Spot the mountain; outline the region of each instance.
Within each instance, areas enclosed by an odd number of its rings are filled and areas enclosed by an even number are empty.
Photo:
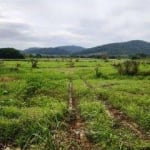
[[[33,54],[50,55],[58,55],[56,56],[65,55],[73,55],[78,56],[76,55],[82,56],[82,55],[86,56],[93,55],[101,55],[118,56],[126,56],[139,54],[143,54],[150,55],[150,43],[148,42],[143,41],[139,40],[132,40],[132,41],[117,43],[113,43],[99,46],[90,48],[87,49],[79,46],[61,46],[57,47],[41,48],[30,48],[23,51],[23,53],[29,54]]]
[[[34,54],[49,55],[68,55],[68,52],[66,50],[59,48],[31,48],[24,50],[23,53],[28,54]]]
[[[71,45],[73,46],[61,46],[56,48],[60,48],[65,50],[69,52],[70,53],[74,53],[79,52],[83,50],[85,50],[85,48],[79,46],[75,46]]]
[[[29,54],[34,54],[49,55],[72,55],[70,54],[74,53],[84,50],[85,48],[77,46],[58,46],[60,47],[56,47],[52,48],[54,47],[44,48],[35,48],[37,47],[33,48],[26,49],[22,52],[24,53]]]
[[[137,40],[133,40],[131,41],[119,43],[116,43],[108,44],[100,46],[95,47],[80,51],[81,52],[73,53],[76,55],[101,55],[105,54],[113,56],[126,55],[133,55],[143,53],[141,54],[146,54],[150,55],[150,43],[148,42]]]

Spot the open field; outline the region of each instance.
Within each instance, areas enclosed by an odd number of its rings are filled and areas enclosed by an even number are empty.
[[[120,75],[113,65],[126,60],[120,59],[122,60],[82,59],[69,59],[59,58],[57,59],[40,59],[38,62],[38,68],[32,68],[30,60],[14,61],[1,61],[0,64],[0,149],[5,149],[9,147],[12,149],[20,149],[24,150],[28,149],[35,150],[57,150],[61,149],[66,150],[89,150],[146,150],[150,149],[150,74],[150,59],[138,60],[140,64],[139,73],[136,75]],[[96,76],[95,68],[99,67],[100,77]]]

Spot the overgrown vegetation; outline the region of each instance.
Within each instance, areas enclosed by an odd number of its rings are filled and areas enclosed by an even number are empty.
[[[47,58],[45,59],[38,59],[38,69],[32,69],[32,64],[30,59],[27,61],[17,61],[13,60],[9,61],[1,61],[0,66],[0,144],[4,147],[20,147],[23,149],[57,149],[59,148],[66,149],[70,142],[68,138],[64,133],[69,132],[67,127],[66,118],[68,110],[68,79],[71,79],[74,85],[75,94],[72,95],[77,99],[79,113],[85,123],[84,129],[89,140],[95,147],[95,150],[101,149],[114,150],[119,150],[134,149],[138,150],[150,148],[149,142],[137,136],[130,129],[123,126],[108,115],[108,111],[103,102],[108,102],[123,113],[141,128],[147,136],[150,132],[150,115],[150,98],[150,76],[141,72],[149,72],[150,68],[150,60],[146,59],[133,61],[128,61],[124,59],[108,59],[107,61],[99,59],[88,59],[83,58],[79,60],[67,58],[64,59],[60,58],[53,58],[51,59]],[[114,68],[114,64],[120,64],[122,68],[121,73],[118,74],[118,69]],[[17,72],[9,68],[17,68]],[[73,66],[69,64],[73,62]]]

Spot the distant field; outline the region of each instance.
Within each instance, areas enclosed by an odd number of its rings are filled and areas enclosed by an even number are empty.
[[[8,147],[15,149],[48,150],[57,150],[61,149],[66,150],[80,149],[107,150],[146,150],[150,149],[150,65],[150,59],[140,60],[136,60],[140,63],[138,75],[120,75],[114,65],[115,64],[126,61],[123,59],[119,60],[115,59],[101,60],[103,59],[68,59],[58,58],[56,59],[39,59],[38,62],[37,68],[32,68],[30,60],[22,60],[17,61],[13,60],[9,61],[4,61],[0,60],[0,149],[4,149]],[[97,78],[95,68],[97,67],[100,74]]]

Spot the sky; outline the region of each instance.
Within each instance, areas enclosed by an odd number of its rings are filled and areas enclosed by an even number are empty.
[[[13,47],[19,49],[25,49],[31,47],[52,47],[64,45],[77,45],[85,47],[91,47],[108,43],[119,42],[133,40],[141,40],[150,41],[150,0],[0,0],[0,47]]]

